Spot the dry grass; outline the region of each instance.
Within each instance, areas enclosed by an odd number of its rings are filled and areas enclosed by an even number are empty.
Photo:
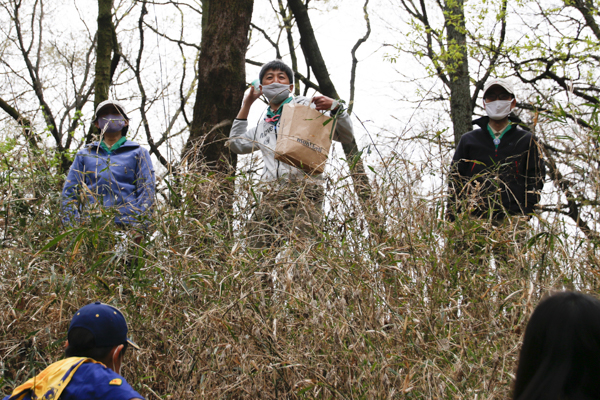
[[[227,215],[210,206],[215,186],[213,180],[191,174],[182,178],[188,196],[178,209],[161,202],[155,214],[156,234],[134,250],[140,255],[138,266],[129,267],[115,254],[116,232],[109,215],[101,215],[65,235],[58,214],[59,181],[42,167],[49,159],[21,154],[16,146],[0,175],[3,245],[0,250],[0,386],[7,395],[13,386],[61,357],[68,321],[76,309],[96,299],[116,305],[126,313],[133,338],[144,350],[128,353],[123,374],[145,398],[327,398],[356,399],[389,398],[500,399],[508,397],[523,329],[534,306],[547,289],[576,287],[589,293],[598,289],[597,253],[593,244],[567,236],[568,229],[552,221],[535,221],[530,236],[517,247],[510,245],[516,231],[507,226],[491,230],[477,221],[461,218],[452,226],[442,219],[441,198],[420,196],[421,167],[389,161],[394,173],[379,181],[378,215],[363,214],[346,180],[330,183],[327,217],[316,240],[299,236],[288,245],[262,254],[245,250],[243,218],[250,212],[251,200]],[[387,234],[380,237],[366,235],[367,220],[384,219]],[[249,197],[248,183],[239,177],[237,194]],[[272,288],[262,283],[263,272],[276,277]],[[507,263],[491,259],[508,247]]]

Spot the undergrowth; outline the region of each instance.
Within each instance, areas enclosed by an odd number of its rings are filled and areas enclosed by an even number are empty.
[[[93,216],[77,227],[62,225],[59,210],[62,177],[53,175],[49,153],[30,154],[17,145],[3,153],[0,171],[0,386],[4,394],[62,356],[69,320],[78,308],[97,299],[121,308],[129,323],[131,336],[143,350],[127,352],[123,375],[145,398],[257,398],[422,399],[501,399],[509,396],[524,327],[533,308],[548,290],[574,288],[587,292],[598,291],[597,251],[592,243],[572,235],[567,227],[541,216],[529,222],[527,228],[504,225],[491,230],[488,222],[463,217],[451,224],[444,219],[442,184],[437,195],[423,194],[420,165],[389,160],[386,165],[392,172],[377,181],[376,196],[365,209],[356,198],[348,179],[330,180],[323,225],[315,238],[290,234],[286,244],[260,252],[248,250],[244,239],[245,221],[252,211],[254,194],[250,178],[236,177],[236,202],[229,212],[214,206],[219,180],[197,172],[179,176],[179,191],[174,187],[158,200],[148,234],[138,247],[130,241],[126,253],[117,249],[124,238],[107,211]],[[182,193],[175,205],[168,201]],[[374,226],[381,228],[376,234],[368,231]]]

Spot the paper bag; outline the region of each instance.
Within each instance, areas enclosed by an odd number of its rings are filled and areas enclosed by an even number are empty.
[[[284,105],[277,134],[275,153],[275,159],[279,160],[314,175],[323,173],[331,145],[331,138],[333,134],[335,121],[329,117],[311,107],[291,102]]]

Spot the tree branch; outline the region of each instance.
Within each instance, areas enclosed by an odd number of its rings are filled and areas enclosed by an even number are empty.
[[[591,9],[590,7],[593,7],[594,2],[583,0],[575,0],[568,4],[577,9],[583,16],[586,22],[586,24],[592,31],[598,40],[600,40],[600,28],[594,19],[594,15],[598,15],[598,9],[596,8]]]
[[[180,38],[181,39],[174,39],[161,32],[159,32],[156,28],[144,21],[144,25],[158,35],[174,43],[176,43],[181,46],[181,45],[195,48],[199,51],[200,50],[200,46],[193,43],[191,43],[187,42]],[[183,24],[182,22],[182,26],[183,28]]]
[[[555,114],[550,110],[546,108],[542,107],[535,106],[529,103],[517,102],[517,107],[525,110],[537,112],[543,112],[549,115],[555,116]],[[592,129],[594,128],[582,118],[576,117],[572,114],[565,112],[564,115],[567,118],[575,122],[579,125],[585,128]]]
[[[143,22],[144,17],[148,12],[146,6],[146,0],[142,1],[142,8],[138,22],[138,28],[140,36],[140,41],[138,53],[135,66],[134,66],[124,57],[125,61],[130,67],[134,71],[140,92],[141,97],[140,112],[142,119],[142,123],[150,149],[150,154],[155,154],[160,163],[169,171],[173,170],[171,165],[160,152],[152,137],[146,114],[146,106],[147,98],[141,78],[141,62],[144,46],[144,20]]]
[[[257,30],[262,33],[266,40],[275,48],[276,52],[276,57],[277,59],[281,59],[281,55],[278,43],[274,42],[270,37],[263,29],[252,23],[250,25],[252,28]]]
[[[557,166],[556,162],[548,149],[544,146],[542,146],[543,150],[544,151],[549,169],[549,174],[555,185],[561,189],[567,200],[568,211],[563,213],[571,218],[582,231],[588,239],[598,242],[600,239],[600,235],[589,227],[588,223],[581,218],[579,206],[572,192],[573,183],[564,177]]]
[[[35,67],[28,56],[33,46],[33,42],[35,11],[32,17],[32,41],[27,51],[25,48],[19,14],[19,10],[21,3],[15,3],[14,15],[13,15],[18,42],[19,49],[21,53],[31,80],[31,85],[42,109],[47,128],[55,140],[58,152],[62,153],[64,149],[54,116],[49,106],[44,98],[43,85],[39,77],[39,69],[40,57],[38,57]],[[43,14],[42,12],[39,18],[41,19]],[[63,159],[63,163],[69,160]],[[40,33],[40,39],[41,41],[41,31]]]
[[[500,48],[502,50],[506,35],[506,28],[507,22],[506,18],[507,10],[507,4],[508,0],[503,0],[500,14],[501,16],[501,27],[500,38],[497,46],[493,46],[493,39],[491,39],[492,42],[490,50],[492,54],[492,57],[489,61],[489,66],[481,79],[475,83],[475,88],[471,102],[471,110],[475,109],[477,100],[480,92],[489,78],[501,54]]]
[[[24,132],[25,136],[31,147],[35,149],[39,149],[37,138],[32,131],[31,123],[30,120],[20,114],[17,110],[12,107],[1,98],[0,99],[0,108],[13,118],[19,125],[23,127]]]
[[[369,38],[371,31],[371,27],[367,7],[370,0],[366,0],[363,7],[364,17],[367,27],[367,31],[365,35],[357,41],[351,51],[352,59],[352,63],[350,85],[350,97],[349,102],[348,113],[351,114],[354,106],[355,88],[356,68],[358,63],[358,59],[356,57],[356,52],[361,45]]]
[[[292,14],[290,13],[288,14],[282,0],[278,0],[279,8],[279,12],[282,18],[287,37],[288,46],[292,63],[292,69],[297,72],[298,67],[296,51],[292,33],[292,29],[293,25],[292,20]],[[300,93],[300,78],[296,73],[294,76],[295,80],[294,85],[295,94],[297,97]]]

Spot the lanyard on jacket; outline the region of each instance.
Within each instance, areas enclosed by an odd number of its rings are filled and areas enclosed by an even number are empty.
[[[513,126],[509,123],[507,127],[502,131],[498,137],[497,138],[488,123],[487,129],[491,137],[492,137],[495,148],[497,150],[502,138],[506,132],[508,132],[512,127]]]
[[[275,126],[277,126],[277,125],[282,113],[284,105],[290,102],[294,99],[291,95],[281,103],[277,111],[274,112],[269,106],[267,110],[267,114],[265,118],[265,121]]]

